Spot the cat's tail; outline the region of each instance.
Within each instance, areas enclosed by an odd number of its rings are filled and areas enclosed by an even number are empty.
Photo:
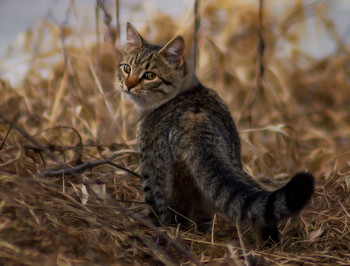
[[[308,172],[300,172],[293,176],[291,180],[283,187],[273,192],[261,191],[251,195],[251,198],[246,198],[247,200],[243,206],[241,220],[250,220],[253,224],[258,225],[261,231],[261,236],[264,241],[270,238],[276,242],[279,240],[278,234],[277,223],[298,212],[309,202],[314,190],[314,178],[312,174]]]
[[[314,191],[314,178],[312,174],[308,172],[300,172],[293,176],[291,180],[283,187],[271,193],[269,201],[274,212],[274,216],[279,220],[294,214],[301,210],[309,201]]]

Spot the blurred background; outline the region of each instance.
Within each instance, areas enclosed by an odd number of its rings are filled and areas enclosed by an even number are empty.
[[[53,33],[45,30],[39,38],[38,32],[34,30],[44,23],[51,23],[55,25],[75,26],[75,20],[70,0],[29,0],[0,0],[0,76],[14,83],[20,82],[29,68],[26,62],[31,52],[38,52],[40,42],[48,51],[50,47],[49,42],[42,43],[42,39],[49,39],[48,35]],[[297,24],[302,36],[298,41],[299,48],[308,55],[316,59],[321,59],[336,52],[338,46],[336,41],[342,41],[344,45],[350,46],[350,1],[344,0],[296,0],[290,1],[266,0],[264,6],[276,19],[276,23],[281,22],[289,9],[297,3],[300,7],[300,14],[295,14],[290,23]],[[125,25],[129,20],[138,28],[142,28],[159,14],[167,14],[179,21],[187,21],[193,14],[194,0],[174,0],[170,1],[154,0],[129,0],[120,2],[120,22],[122,27],[121,38],[123,45],[125,41]],[[89,42],[96,41],[96,16],[95,12],[96,0],[75,0],[78,11],[84,37]],[[236,0],[229,4],[225,4],[223,8],[230,6],[237,8],[251,4],[258,5],[259,0]],[[115,24],[115,0],[106,0],[105,5],[112,15],[112,24]],[[291,47],[282,41],[279,55],[288,55]],[[332,21],[332,25],[327,24],[319,15],[320,13],[330,21]],[[33,38],[32,47],[28,47],[28,35]],[[329,32],[329,27],[334,28],[337,36]],[[211,1],[202,1],[202,8],[206,5]],[[100,23],[103,24],[103,15],[99,15]],[[219,1],[217,5],[222,6],[223,1]],[[305,7],[305,13],[301,10]]]

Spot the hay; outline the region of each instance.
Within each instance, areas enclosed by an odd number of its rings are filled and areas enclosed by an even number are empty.
[[[204,85],[215,88],[228,104],[240,130],[243,146],[243,159],[246,169],[266,187],[272,189],[283,185],[296,170],[309,169],[316,175],[317,188],[311,203],[300,214],[281,225],[282,239],[280,244],[269,248],[257,249],[239,236],[233,222],[218,215],[211,235],[196,234],[195,229],[155,228],[142,218],[147,208],[142,201],[141,180],[134,175],[109,165],[101,165],[71,176],[43,177],[42,170],[55,169],[108,158],[115,153],[120,154],[113,162],[139,173],[138,155],[136,149],[136,131],[137,115],[131,103],[114,90],[114,68],[118,54],[109,42],[78,48],[80,43],[67,44],[64,39],[62,50],[58,25],[51,25],[54,44],[51,51],[35,55],[31,61],[31,68],[22,85],[14,87],[2,79],[0,83],[0,265],[105,264],[184,264],[199,263],[240,265],[247,264],[350,264],[350,198],[349,144],[350,140],[350,126],[349,54],[341,44],[337,53],[321,60],[310,59],[298,49],[299,27],[295,21],[303,10],[300,6],[292,6],[281,21],[274,14],[264,13],[264,38],[267,45],[263,59],[265,70],[260,90],[256,88],[257,29],[258,11],[255,6],[224,1],[214,1],[200,6],[201,28],[198,45],[199,49],[198,74]],[[179,32],[184,35],[190,48],[192,44],[192,23],[181,23],[159,13],[143,32],[156,40],[163,40],[162,31],[171,36]],[[288,59],[278,56],[278,42],[284,40],[294,47]],[[53,65],[46,59],[63,54],[65,60]],[[81,32],[61,27],[70,36],[81,36]],[[49,78],[42,78],[39,73],[43,68],[51,71]]]

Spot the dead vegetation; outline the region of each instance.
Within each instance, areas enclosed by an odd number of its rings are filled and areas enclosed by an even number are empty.
[[[280,227],[283,236],[281,243],[270,248],[256,249],[238,235],[233,222],[217,216],[211,236],[194,232],[194,227],[187,230],[176,228],[155,228],[142,218],[146,209],[142,201],[141,179],[120,167],[139,173],[138,155],[136,149],[136,131],[137,115],[132,105],[113,88],[114,69],[120,49],[116,51],[112,44],[118,35],[110,24],[106,42],[82,46],[82,30],[46,23],[35,30],[50,29],[52,40],[50,49],[32,56],[28,63],[31,67],[22,85],[13,87],[3,79],[0,83],[0,265],[145,264],[161,263],[168,264],[227,264],[231,265],[258,264],[350,264],[350,170],[350,117],[349,50],[339,41],[337,53],[320,60],[311,59],[298,48],[298,39],[303,37],[302,22],[304,17],[312,14],[318,16],[332,36],[338,36],[326,16],[327,1],[320,1],[319,5],[301,6],[298,1],[279,17],[269,13],[266,3],[261,27],[266,48],[258,61],[257,47],[259,42],[259,9],[254,5],[223,1],[201,1],[198,9],[201,25],[198,42],[199,60],[197,64],[197,74],[205,85],[216,89],[228,104],[239,128],[243,144],[243,159],[246,169],[270,190],[282,186],[297,170],[308,169],[317,177],[316,192],[310,204],[299,216],[290,219]],[[176,20],[158,13],[142,32],[156,42],[162,42],[179,33],[184,35],[190,51],[192,44],[194,19],[184,18]],[[113,155],[112,162],[118,165],[104,164],[69,175],[44,177],[42,171],[49,169],[61,169],[108,158]],[[281,57],[279,53],[280,45],[290,45],[291,51]],[[40,73],[46,69],[50,70],[49,78],[43,78]],[[57,63],[51,63],[54,56],[63,58]],[[28,37],[28,48],[34,40]],[[263,66],[264,74],[256,70]],[[76,42],[66,41],[73,36]]]

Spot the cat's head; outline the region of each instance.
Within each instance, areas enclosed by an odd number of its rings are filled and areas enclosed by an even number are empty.
[[[117,77],[116,81],[121,89],[134,103],[137,109],[141,111],[154,109],[168,101],[180,92],[185,72],[185,65],[184,58],[185,46],[184,39],[180,36],[175,37],[164,46],[158,46],[147,43],[129,22],[126,29],[127,43],[124,49],[124,55],[120,62],[117,72]]]

